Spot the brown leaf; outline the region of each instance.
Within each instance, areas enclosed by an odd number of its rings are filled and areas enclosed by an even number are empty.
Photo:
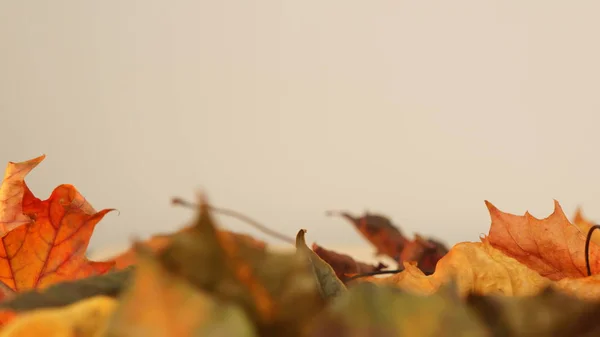
[[[386,255],[392,259],[397,261],[401,253],[409,240],[405,238],[399,228],[393,225],[391,221],[386,217],[376,214],[365,213],[362,217],[357,218],[347,212],[337,212],[329,211],[328,214],[331,215],[338,214],[350,221],[363,237],[367,239],[376,249],[376,255]]]
[[[417,261],[420,269],[429,272],[434,270],[438,260],[447,253],[448,249],[440,242],[430,239],[426,239],[419,235],[415,235],[415,239],[411,241],[404,236],[399,228],[392,223],[387,217],[381,215],[366,213],[361,217],[357,218],[346,212],[340,212],[328,211],[329,215],[337,214],[350,221],[363,237],[367,239],[377,250],[376,255],[385,255],[400,263]]]
[[[349,277],[348,275],[356,274],[369,273],[382,270],[388,266],[380,262],[377,266],[361,262],[358,262],[348,255],[335,252],[324,248],[313,242],[312,249],[317,255],[331,266],[335,272],[336,276],[345,284]]]

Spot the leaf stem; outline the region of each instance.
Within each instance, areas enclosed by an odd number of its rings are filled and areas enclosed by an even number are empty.
[[[585,257],[587,272],[588,276],[592,276],[589,260],[589,248],[592,235],[595,229],[599,229],[600,225],[593,225],[588,231],[585,243]]]
[[[210,205],[208,205],[209,209],[210,209],[216,213],[232,217],[247,223],[258,230],[266,234],[291,244],[295,244],[295,239],[273,230],[261,224],[257,221],[243,214],[229,209],[221,208]],[[171,200],[174,205],[179,205],[190,208],[198,209],[199,205],[176,197]]]

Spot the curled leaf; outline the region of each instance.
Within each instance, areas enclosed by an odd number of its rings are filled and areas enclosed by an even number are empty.
[[[297,233],[296,240],[296,245],[297,253],[309,261],[312,267],[313,272],[320,286],[319,289],[323,298],[328,299],[342,295],[346,290],[346,288],[342,281],[337,277],[335,272],[331,266],[317,255],[315,252],[308,247],[305,241],[305,236],[306,230],[302,229]]]
[[[377,249],[376,255],[386,255],[392,259],[400,263],[405,262],[418,262],[418,267],[425,271],[434,270],[438,260],[448,252],[448,248],[440,242],[432,239],[428,239],[416,234],[414,240],[407,239],[399,228],[393,224],[391,220],[384,216],[376,214],[366,213],[361,217],[355,217],[347,212],[338,212],[330,211],[326,214],[333,215],[339,215],[351,222],[359,232],[365,238]]]
[[[345,283],[348,281],[349,277],[355,274],[360,274],[376,272],[387,268],[387,265],[380,262],[378,265],[372,265],[354,260],[351,256],[326,249],[314,243],[313,242],[312,249],[317,255],[331,266],[340,280]]]

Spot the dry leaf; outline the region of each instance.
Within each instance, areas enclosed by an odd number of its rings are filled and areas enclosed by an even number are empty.
[[[585,239],[586,233],[582,233],[578,228],[569,222],[557,201],[554,202],[554,211],[550,216],[544,219],[538,219],[527,213],[523,216],[519,216],[502,212],[490,203],[486,201],[492,221],[488,238],[491,245],[543,275],[553,280],[559,280],[566,277],[573,278],[588,276],[585,261]],[[600,272],[600,247],[594,244],[590,244],[590,262],[592,271]]]
[[[158,258],[162,266],[171,273],[184,279],[194,286],[221,301],[236,303],[245,311],[249,319],[254,323],[258,336],[280,336],[283,332],[287,336],[303,336],[307,325],[319,312],[325,304],[319,293],[319,285],[305,259],[297,254],[277,254],[247,243],[243,240],[239,241],[228,235],[219,235],[209,210],[208,203],[202,201],[196,222],[190,231],[174,235],[170,243],[158,253]]]
[[[152,254],[140,245],[136,248],[139,262],[132,282],[122,297],[119,305],[109,322],[105,336],[110,337],[126,336],[130,337],[195,336],[246,336],[250,337],[255,335],[253,326],[246,316],[244,311],[234,305],[219,301],[199,289],[194,287],[185,280],[164,269]]]
[[[319,289],[324,299],[330,299],[341,295],[346,291],[346,287],[341,280],[337,278],[336,274],[332,267],[307,246],[305,240],[306,229],[302,229],[297,233],[296,240],[296,248],[299,255],[309,261],[315,276],[319,284]]]
[[[579,228],[580,232],[587,236],[587,234],[591,228],[596,224],[590,220],[586,219],[580,207],[578,207],[573,218],[573,224]],[[596,245],[600,246],[600,231],[595,230],[592,235],[591,242],[595,243]]]
[[[556,291],[551,288],[547,288],[536,296],[517,297],[471,295],[466,299],[469,306],[494,334],[494,336],[513,337],[544,336],[596,336],[600,334],[600,322],[594,318],[600,316],[600,303],[581,300]]]
[[[26,337],[30,336],[57,337],[75,336],[90,337],[100,337],[103,329],[110,314],[115,308],[117,304],[116,300],[110,297],[98,296],[83,300],[69,306],[56,309],[41,309],[21,314],[10,322],[0,330],[0,337]]]
[[[151,238],[140,243],[157,253],[158,252],[168,245],[171,241],[173,236],[179,233],[184,233],[191,230],[192,225],[184,227],[176,233],[170,234],[161,234],[152,236]],[[132,248],[108,260],[109,261],[114,261],[116,270],[120,270],[128,267],[136,263],[136,255],[135,250]],[[242,241],[248,244],[256,247],[260,249],[266,249],[266,243],[260,240],[254,238],[246,234],[236,233],[225,230],[217,230],[219,236],[233,236],[235,240]]]
[[[400,263],[405,262],[418,262],[419,268],[426,272],[431,273],[435,268],[437,261],[448,252],[446,246],[440,242],[432,239],[427,239],[419,235],[415,235],[415,239],[411,241],[404,236],[398,227],[393,224],[387,217],[381,215],[366,213],[361,217],[357,218],[346,212],[338,212],[328,211],[328,215],[338,214],[351,222],[361,235],[369,241],[377,250],[375,255],[386,255],[392,259]]]
[[[357,274],[370,273],[383,270],[388,266],[380,262],[377,266],[357,261],[350,256],[346,254],[337,253],[337,252],[323,248],[315,243],[312,244],[312,250],[322,259],[333,268],[337,277],[344,283],[349,280],[349,275]]]
[[[8,163],[2,183],[0,185],[0,238],[13,229],[22,225],[31,223],[31,218],[25,214],[22,207],[22,203],[26,188],[24,180],[25,176],[39,164],[45,158],[45,155],[23,162],[16,163],[12,162]]]
[[[445,336],[462,337],[488,337],[492,336],[483,324],[477,320],[473,314],[459,298],[451,287],[442,290],[433,295],[425,297],[404,292],[394,287],[386,286],[376,286],[372,284],[362,283],[350,288],[347,294],[337,299],[328,307],[323,316],[316,321],[311,337],[368,337],[372,336],[385,337],[405,336],[418,337],[441,337]]]
[[[4,223],[4,228],[12,228],[8,233],[4,232],[0,245],[0,280],[11,289],[18,292],[36,288],[43,288],[61,281],[72,280],[108,272],[114,264],[110,262],[90,262],[84,255],[95,226],[110,209],[97,212],[72,185],[61,185],[54,189],[50,197],[43,201],[33,195],[23,180],[26,174],[43,160],[43,156],[26,162],[9,164],[6,176],[2,186],[3,200],[0,210],[0,218]],[[25,221],[19,214],[24,215],[29,221]]]

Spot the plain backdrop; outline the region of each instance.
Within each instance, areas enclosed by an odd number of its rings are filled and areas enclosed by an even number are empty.
[[[194,201],[195,192],[203,188],[213,204],[239,211],[291,236],[301,228],[308,228],[307,239],[328,247],[366,247],[366,242],[343,220],[324,216],[327,209],[344,209],[359,214],[366,210],[390,216],[409,237],[416,232],[448,242],[475,241],[488,230],[490,222],[484,199],[507,212],[547,217],[556,198],[570,217],[579,204],[590,219],[600,219],[599,168],[600,78],[599,1],[486,0],[424,1],[289,0],[271,1],[115,1],[0,1],[0,162],[23,161],[45,153],[48,157],[26,179],[34,193],[44,200],[59,183],[73,183],[96,209],[117,208],[96,227],[91,246],[92,251],[127,245],[131,238],[176,230],[192,217],[192,211],[169,205],[174,195]],[[233,219],[220,217],[223,227],[252,234],[273,243],[278,242]]]

